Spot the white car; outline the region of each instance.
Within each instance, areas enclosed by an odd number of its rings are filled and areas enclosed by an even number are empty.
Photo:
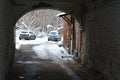
[[[35,40],[36,38],[36,36],[33,32],[24,30],[25,31],[21,31],[19,36],[19,40],[23,39],[28,40]]]

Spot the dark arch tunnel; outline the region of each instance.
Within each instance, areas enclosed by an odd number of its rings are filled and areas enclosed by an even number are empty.
[[[119,50],[120,46],[119,42],[120,40],[119,35],[120,30],[119,25],[120,25],[119,20],[120,15],[119,7],[120,1],[116,0],[112,1],[114,0],[84,0],[86,1],[80,0],[33,0],[29,0],[31,1],[25,0],[1,0],[0,3],[0,28],[1,28],[0,33],[0,46],[1,44],[0,51],[0,64],[1,62],[0,69],[0,80],[4,80],[5,76],[10,68],[8,67],[12,67],[14,60],[14,51],[15,47],[14,40],[14,29],[13,29],[16,22],[23,14],[31,10],[39,8],[49,8],[58,10],[63,11],[72,15],[75,16],[78,21],[81,22],[83,27],[84,27],[85,33],[85,47],[82,64],[86,65],[88,67],[95,69],[104,79],[113,80],[120,80],[120,76],[119,78],[120,72],[120,57]]]

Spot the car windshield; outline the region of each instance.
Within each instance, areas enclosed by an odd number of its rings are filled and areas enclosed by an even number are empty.
[[[52,35],[56,35],[58,33],[54,32],[49,33]]]

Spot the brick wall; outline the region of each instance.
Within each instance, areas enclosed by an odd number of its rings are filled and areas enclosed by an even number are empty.
[[[63,28],[64,27],[63,33],[64,45],[65,43],[68,48],[68,43],[70,40],[69,36],[70,38],[70,34],[69,30],[71,29],[70,24],[66,21],[64,20]],[[69,15],[65,16],[70,20],[71,16]]]
[[[96,2],[94,5],[92,3],[90,8],[90,5],[87,13],[86,16],[85,31],[86,29],[86,54],[84,56],[84,63],[91,67],[95,68],[98,72],[104,76],[104,78],[108,78],[110,80],[120,80],[120,46],[120,1],[118,0],[110,1],[108,0],[104,0],[107,2]]]

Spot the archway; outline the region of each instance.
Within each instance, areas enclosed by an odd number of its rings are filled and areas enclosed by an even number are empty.
[[[65,62],[63,61],[68,59],[69,60],[69,62],[73,61],[70,59],[70,61],[69,58],[72,58],[72,56],[66,54],[65,49],[64,51],[62,47],[62,49],[55,46],[57,50],[53,52],[54,53],[51,55],[51,54],[48,53],[52,53],[50,50],[48,50],[51,46],[54,47],[54,45],[51,45],[47,43],[44,44],[50,45],[45,47],[48,47],[45,50],[45,51],[41,51],[44,49],[39,50],[39,55],[42,56],[40,55],[45,56],[40,53],[44,53],[46,51],[47,51],[48,52],[46,58],[48,55],[48,58],[49,59],[45,59],[38,58],[37,57],[32,50],[31,48],[35,45],[31,44],[29,46],[29,42],[32,43],[34,42],[35,43],[31,38],[25,37],[24,38],[23,34],[20,34],[19,37],[19,41],[22,41],[21,39],[29,40],[28,44],[26,45],[27,41],[23,41],[25,42],[25,44],[20,44],[21,48],[20,46],[21,51],[17,51],[17,56],[19,60],[17,60],[17,64],[15,64],[14,69],[19,72],[17,73],[15,72],[17,74],[16,77],[21,78],[30,79],[39,74],[37,73],[36,75],[36,69],[39,71],[39,68],[35,67],[37,68],[33,68],[37,65],[42,62],[41,61],[46,61],[48,62],[53,60],[54,61],[58,63],[67,73],[70,76],[74,79],[80,79],[72,70],[63,64]],[[57,27],[54,27],[52,30],[60,30],[60,27],[58,27],[58,26],[61,26],[65,27],[62,32],[60,31],[66,38],[67,36],[67,40],[65,40],[66,42],[64,43],[69,45],[65,46],[69,48],[69,54],[71,54],[75,53],[74,57],[78,58],[80,62],[80,56],[77,55],[80,55],[79,51],[81,51],[81,42],[78,41],[81,40],[82,40],[81,32],[79,35],[79,31],[81,31],[79,27],[80,27],[80,24],[73,16],[66,13],[60,13],[56,12],[58,13],[53,16],[61,17],[63,18],[63,23],[65,24],[59,25],[52,25]],[[35,14],[40,12],[36,11],[35,12],[31,12],[33,16],[32,17],[27,15],[27,16],[31,18],[27,19],[27,17],[23,17],[25,18],[19,20],[16,25],[17,26],[16,29],[20,29],[18,28],[24,29],[24,33],[26,34],[25,30],[34,31],[32,32],[36,31],[33,29],[36,28],[37,30],[38,23],[36,27],[36,25],[31,25],[35,23],[35,20],[39,22],[41,20],[44,23],[45,27],[41,28],[40,31],[46,31],[46,33],[50,31],[47,31],[46,28],[47,27],[49,28],[49,26],[47,26],[49,23],[45,23],[46,21],[42,20],[41,16],[40,19],[40,20],[37,20],[38,14]],[[27,69],[22,72],[20,72],[18,71],[24,69],[25,68]],[[43,48],[41,47],[41,43],[34,44],[36,45],[40,45],[40,48]],[[45,15],[45,11],[44,14],[41,15],[45,17],[49,14]],[[56,66],[54,66],[52,66],[50,69],[57,66],[55,64],[51,64],[54,65]],[[28,69],[27,68],[30,68],[34,70],[32,71],[31,71]],[[26,66],[29,66],[27,67],[19,67],[22,66],[22,65]],[[55,76],[58,78],[60,78],[61,77],[57,77],[55,74],[51,76]],[[16,78],[15,77],[13,74],[12,79]],[[52,55],[56,53],[60,53],[56,55]],[[37,58],[37,61],[39,59],[40,61],[35,62]],[[51,10],[48,10],[49,12],[46,13],[50,13],[50,11]],[[47,17],[49,18],[51,16],[53,15],[51,15]],[[25,71],[26,73],[27,74],[22,73]],[[50,75],[51,74],[48,74],[48,78]],[[17,44],[21,42],[16,42]],[[53,48],[50,49],[53,50],[55,49]],[[59,76],[64,76],[60,74]],[[56,19],[54,22],[56,21],[58,23]],[[45,63],[42,65],[46,65]],[[67,74],[63,72],[65,75]],[[28,20],[33,19],[30,21]],[[51,59],[50,60],[49,58],[53,58]],[[45,68],[49,69],[48,67]],[[32,67],[29,67],[30,65]],[[47,72],[50,73],[50,72],[51,71]],[[12,75],[11,72],[10,75]],[[65,77],[66,76],[62,77],[65,78]],[[10,77],[7,78],[10,79]],[[51,17],[50,19],[52,20]],[[47,21],[48,22],[49,22],[49,20]],[[18,27],[21,26],[23,27]],[[32,40],[31,42],[29,41]],[[26,46],[27,46],[27,48],[25,47]],[[54,57],[50,57],[52,56],[53,56]],[[58,60],[57,57],[57,56],[58,56]],[[21,65],[18,64],[23,64]],[[70,72],[71,74],[68,73]],[[38,76],[36,77],[39,78]],[[41,22],[40,24],[42,24]],[[56,44],[55,42],[54,44]],[[48,66],[50,66],[49,64]],[[33,73],[34,75],[32,75]],[[23,25],[20,25],[21,24]],[[60,46],[61,48],[61,45]],[[30,54],[32,55],[29,55]],[[62,54],[64,55],[61,55]],[[24,60],[21,60],[22,59]],[[34,63],[34,66],[33,65]],[[17,65],[17,68],[16,66]],[[39,75],[40,77],[40,74]],[[27,77],[29,78],[26,78]]]
[[[1,12],[0,15],[1,23],[1,28],[0,32],[2,36],[1,36],[0,40],[2,41],[0,45],[2,46],[0,47],[1,53],[0,63],[2,64],[0,67],[0,79],[3,80],[8,70],[8,65],[10,64],[12,65],[13,64],[14,54],[14,39],[13,28],[16,22],[19,18],[20,16],[29,11],[33,9],[40,8],[49,8],[61,10],[75,16],[76,17],[78,21],[82,23],[81,25],[84,26],[84,27],[86,34],[85,38],[86,37],[85,41],[86,41],[85,55],[84,62],[87,67],[91,67],[97,71],[99,71],[97,72],[105,77],[103,78],[107,78],[111,80],[115,80],[113,79],[119,80],[119,55],[119,11],[120,5],[119,7],[120,2],[117,0],[92,0],[84,0],[86,1],[80,0],[55,0],[50,0],[52,1],[46,0],[30,0],[28,3],[28,0],[1,0],[0,3],[1,4],[0,7]]]

